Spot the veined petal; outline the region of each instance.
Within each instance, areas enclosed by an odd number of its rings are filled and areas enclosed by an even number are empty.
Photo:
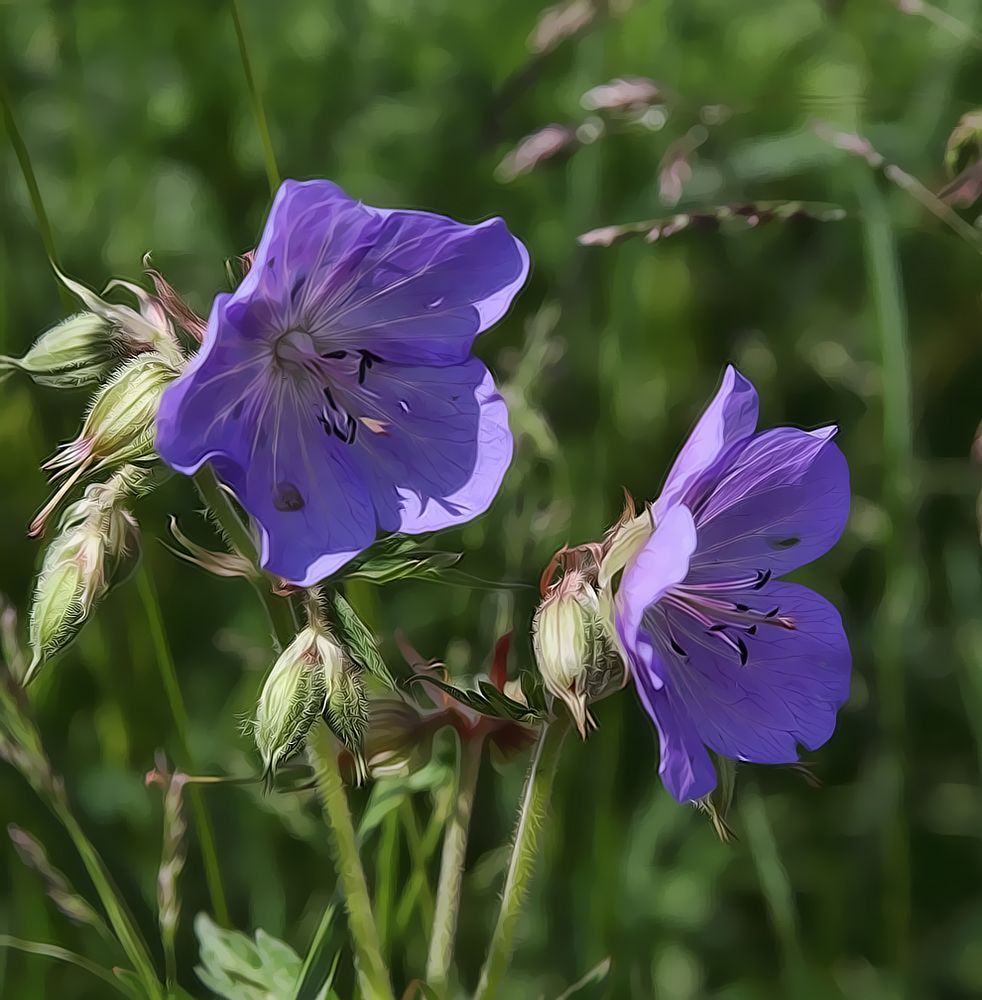
[[[649,676],[639,672],[636,676],[636,688],[643,706],[653,721],[659,734],[660,750],[659,776],[672,795],[680,802],[692,801],[709,794],[716,786],[717,774],[703,742],[683,706],[677,704],[670,691],[652,684]]]
[[[181,376],[164,391],[157,415],[156,450],[171,467],[187,475],[195,473],[210,457],[222,455],[237,461],[246,454],[253,434],[249,414],[248,401],[262,395],[269,379],[267,353],[258,343],[241,338],[223,318],[232,296],[223,294],[216,297],[207,326],[204,343]]]
[[[780,581],[757,591],[730,594],[761,615],[778,606],[781,617],[792,621],[793,629],[777,624],[758,624],[753,634],[744,631],[740,637],[747,650],[746,663],[716,634],[707,631],[692,617],[674,608],[663,609],[667,622],[685,657],[670,649],[663,633],[661,647],[667,670],[665,685],[674,704],[685,711],[704,744],[723,756],[759,763],[786,763],[796,760],[798,743],[813,751],[825,743],[834,731],[837,711],[849,697],[851,655],[839,614],[828,601],[805,587]]]
[[[719,390],[694,427],[674,463],[661,494],[653,507],[655,521],[659,520],[669,508],[682,501],[693,511],[704,492],[705,486],[725,456],[754,433],[758,414],[758,396],[752,384],[731,365],[726,368]]]
[[[475,337],[502,317],[527,276],[530,259],[522,243],[511,235],[502,219],[493,219],[472,227],[444,217],[418,212],[371,209],[381,224],[372,247],[360,262],[358,272],[341,297],[315,312],[316,329],[334,348],[367,349],[389,362],[411,365],[454,365],[467,360]]]
[[[508,425],[506,404],[496,390],[491,374],[479,360],[473,359],[459,365],[439,368],[380,365],[374,368],[362,391],[354,397],[363,416],[354,449],[369,481],[380,525],[384,530],[418,533],[441,529],[473,519],[489,507],[512,458],[512,438]]]
[[[732,465],[695,514],[699,535],[699,550],[692,560],[693,582],[732,577],[748,569],[784,574],[815,559],[830,549],[841,536],[850,510],[849,473],[845,457],[832,440],[835,427],[808,432],[793,428],[779,428],[756,435],[732,459]]]
[[[645,544],[626,566],[615,598],[616,626],[621,643],[632,659],[642,663],[651,659],[642,648],[643,636],[639,636],[644,613],[670,588],[684,580],[688,572],[690,559],[696,548],[697,540],[695,526],[689,510],[680,504],[668,509],[658,521],[652,534]]]

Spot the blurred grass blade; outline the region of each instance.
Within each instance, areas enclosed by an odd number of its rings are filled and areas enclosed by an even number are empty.
[[[3,934],[0,938],[0,948],[8,948],[70,964],[98,978],[108,985],[116,992],[133,1000],[142,1000],[144,994],[137,992],[114,975],[111,971],[81,955],[58,946],[41,942],[29,941]]]

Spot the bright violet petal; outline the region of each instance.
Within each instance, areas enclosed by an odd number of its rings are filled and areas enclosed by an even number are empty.
[[[165,390],[157,413],[156,450],[173,469],[189,475],[197,471],[205,461],[218,454],[237,460],[246,453],[252,438],[252,425],[248,421],[248,409],[244,402],[256,396],[268,382],[268,364],[258,346],[238,337],[222,320],[231,296],[224,294],[216,297],[206,330],[204,344],[182,375]]]
[[[412,365],[453,365],[467,360],[475,337],[503,316],[528,274],[529,258],[524,246],[511,235],[502,219],[493,219],[474,227],[444,217],[420,212],[372,210],[381,222],[373,246],[359,264],[358,273],[340,298],[327,301],[313,313],[313,322],[321,338],[340,348],[370,350],[388,362]]]
[[[803,586],[780,582],[758,590],[729,595],[765,616],[773,607],[793,623],[793,630],[778,624],[758,624],[754,634],[739,635],[747,650],[746,665],[741,665],[739,655],[716,634],[709,633],[690,616],[671,607],[666,613],[673,635],[687,656],[683,657],[663,647],[668,672],[665,687],[684,709],[704,743],[722,756],[759,763],[788,763],[796,760],[798,743],[813,751],[825,743],[834,731],[837,712],[849,696],[851,654],[838,612],[827,600]]]
[[[373,497],[382,529],[418,533],[441,529],[473,519],[488,508],[497,491],[512,458],[512,437],[508,426],[507,409],[486,367],[477,358],[460,365],[438,368],[377,365],[365,387],[372,391],[355,397],[369,420],[362,420],[355,447],[359,462],[373,482]]]
[[[753,385],[732,366],[727,366],[721,385],[715,396],[694,427],[673,465],[660,496],[653,506],[655,520],[661,518],[670,507],[682,501],[694,510],[702,494],[704,485],[728,453],[755,432],[758,413],[758,397]]]
[[[709,794],[716,787],[717,775],[708,753],[694,726],[681,705],[677,704],[667,689],[656,687],[645,674],[639,673],[636,678],[636,687],[642,704],[654,723],[659,734],[660,748],[659,775],[671,794],[680,802],[692,801]]]
[[[828,551],[841,536],[850,510],[849,471],[844,455],[831,439],[834,427],[808,432],[792,428],[779,428],[756,435],[734,458],[732,466],[696,514],[700,546],[692,561],[693,581],[735,577],[747,571],[770,571],[777,576],[809,563]]]
[[[639,632],[645,612],[671,587],[681,582],[688,572],[690,558],[696,548],[696,532],[691,514],[685,506],[680,504],[667,510],[657,524],[651,536],[625,568],[615,599],[617,632],[625,649],[634,659],[647,660],[639,645]]]

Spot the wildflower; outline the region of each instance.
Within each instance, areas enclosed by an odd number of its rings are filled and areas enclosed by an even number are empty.
[[[616,629],[641,700],[660,733],[662,779],[678,801],[695,800],[707,795],[718,782],[706,748],[726,758],[761,763],[788,763],[797,760],[797,744],[815,750],[833,735],[837,711],[848,698],[851,657],[839,614],[828,601],[804,587],[777,578],[825,553],[840,537],[849,511],[848,469],[843,454],[832,441],[836,427],[807,431],[784,427],[756,433],[757,395],[751,384],[729,366],[717,394],[684,445],[650,514],[652,528],[645,544],[627,561],[615,599]]]
[[[486,367],[470,354],[474,338],[501,318],[528,273],[528,254],[498,218],[473,227],[427,213],[376,209],[351,200],[333,183],[286,181],[277,194],[252,266],[234,293],[216,297],[201,349],[181,378],[164,394],[158,417],[157,451],[172,468],[189,475],[209,461],[260,527],[262,567],[298,585],[308,586],[326,577],[372,543],[380,530],[420,534],[466,521],[483,512],[494,498],[512,454],[506,408]]]

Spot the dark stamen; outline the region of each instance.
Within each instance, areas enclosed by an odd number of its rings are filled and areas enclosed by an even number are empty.
[[[357,423],[353,417],[349,413],[348,418],[348,422],[347,443],[351,445],[354,441],[357,428]]]
[[[711,625],[707,631],[713,633],[724,631],[725,629],[729,627],[726,623],[717,624]]]
[[[336,350],[320,355],[325,359],[342,359],[346,357],[348,352],[345,350]]]
[[[674,638],[670,638],[670,644],[673,650],[678,654],[683,657],[688,658],[687,652],[676,642]]]
[[[752,636],[756,635],[757,631],[757,625],[755,624],[748,627],[747,626],[746,633]]]
[[[780,611],[780,606],[774,608],[770,611],[763,616],[768,619],[774,618]]]
[[[339,409],[334,399],[329,387],[324,386],[323,393],[329,405],[332,409],[336,411]]]
[[[739,651],[741,666],[745,666],[747,664],[749,656],[748,650],[746,645],[742,638],[736,636],[736,641]]]
[[[769,569],[759,573],[757,582],[753,584],[752,589],[757,590],[761,589],[770,579],[773,572]]]
[[[737,611],[742,613],[749,612],[750,608],[747,604],[737,603],[735,607]]]

